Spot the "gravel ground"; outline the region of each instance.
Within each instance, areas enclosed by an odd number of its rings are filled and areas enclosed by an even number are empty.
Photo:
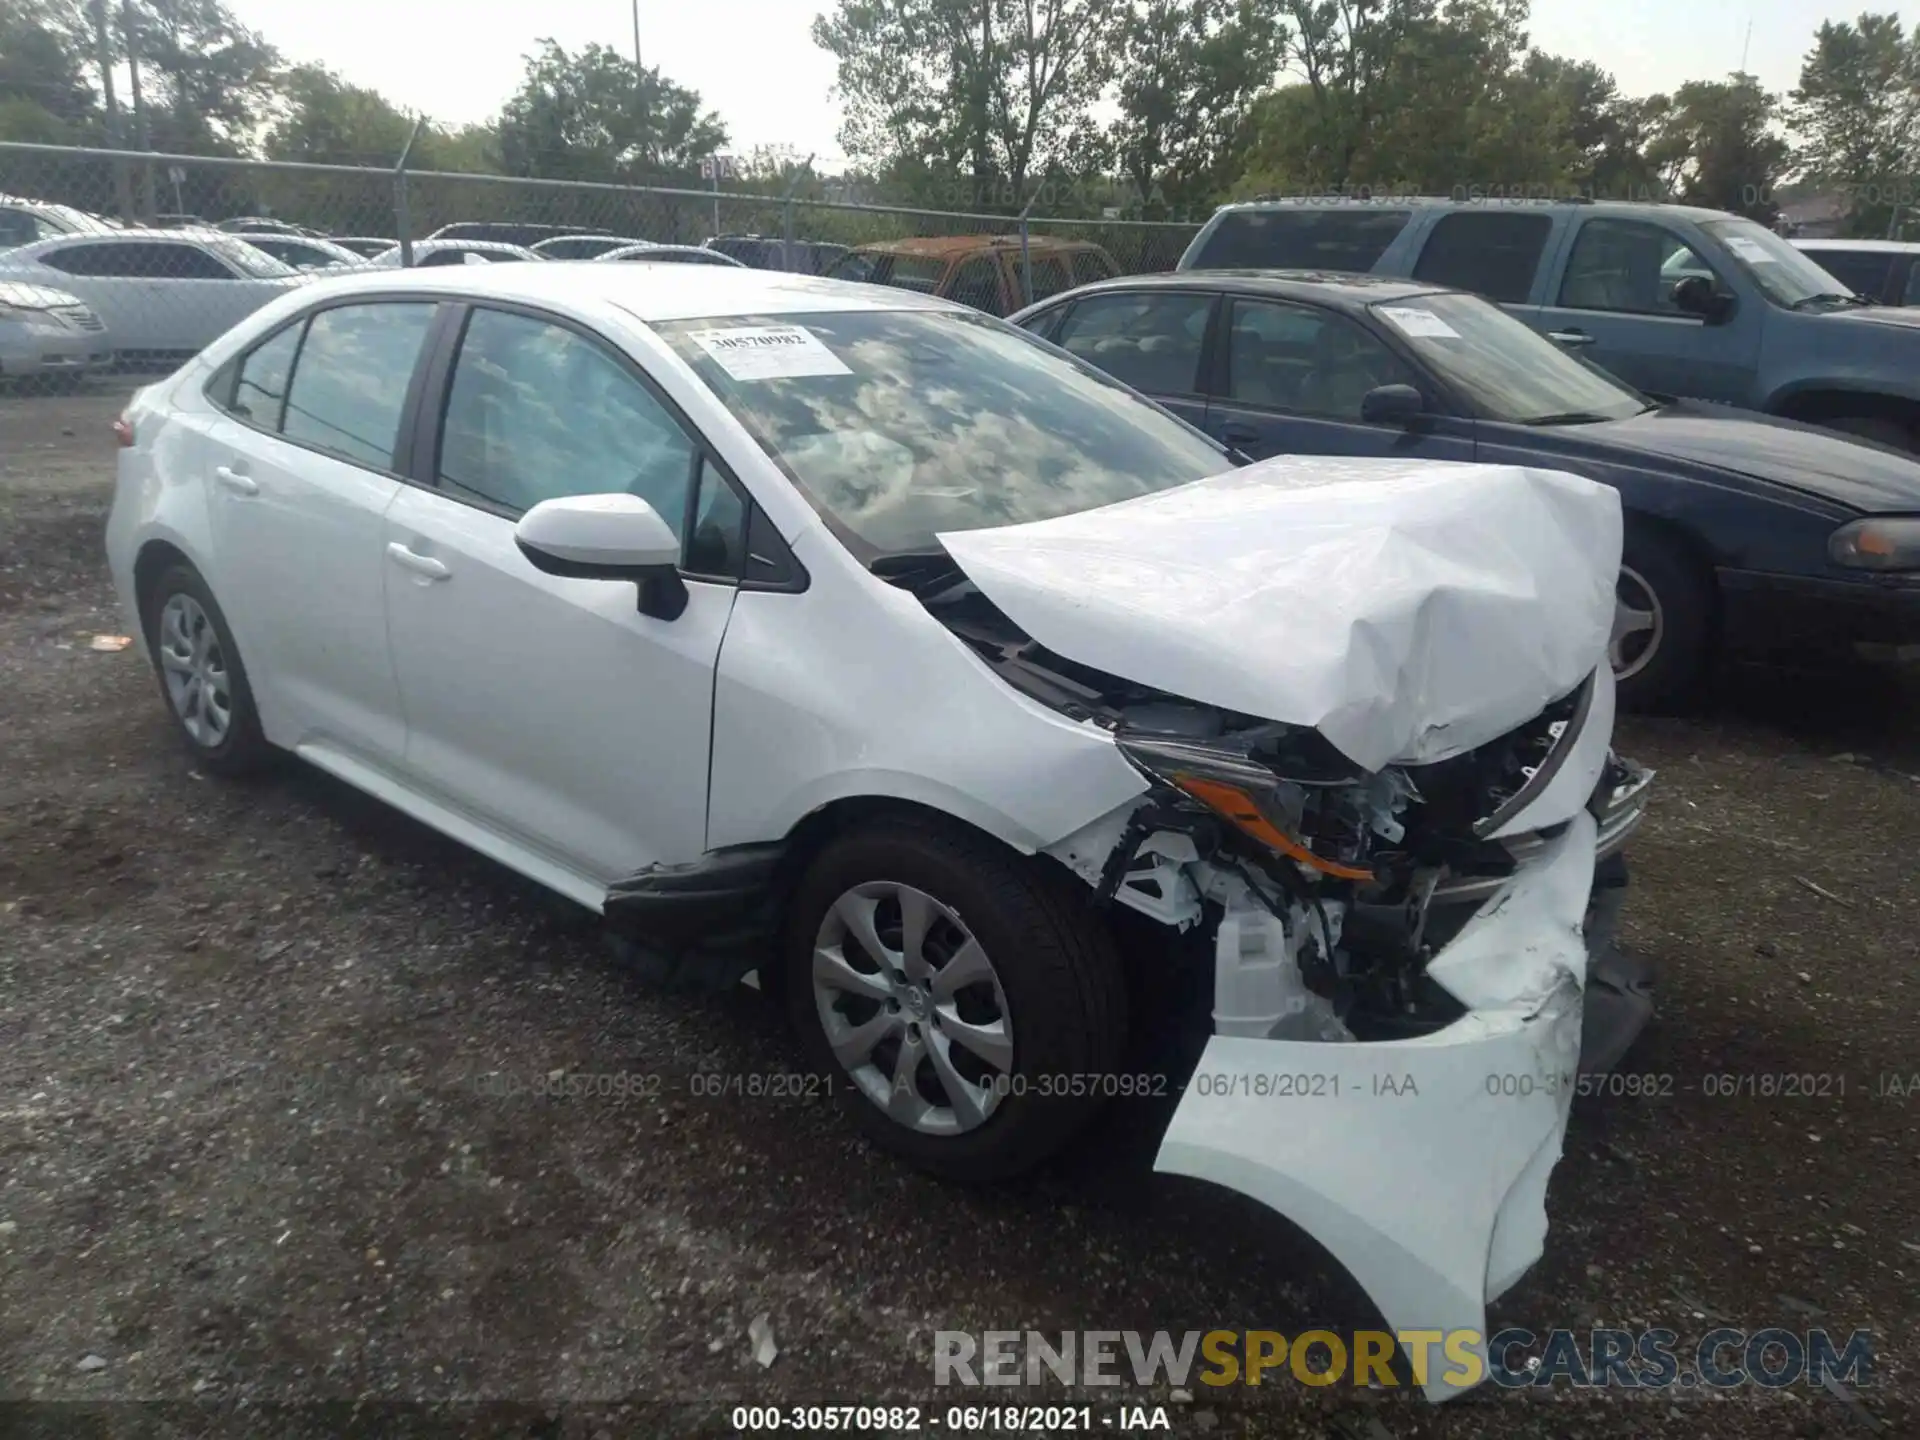
[[[1027,1184],[990,1193],[946,1189],[864,1148],[825,1101],[694,1094],[704,1077],[796,1070],[799,1054],[749,994],[702,1000],[654,993],[615,961],[588,916],[301,766],[243,785],[197,774],[171,736],[150,674],[134,654],[91,651],[93,634],[119,631],[100,554],[117,398],[0,396],[0,1402],[0,1431],[184,1434],[252,1424],[267,1433],[723,1434],[734,1403],[974,1402],[1063,1396],[933,1389],[934,1330],[1299,1328],[1359,1320],[1352,1292],[1255,1206],[1147,1170],[1161,1115],[1123,1106],[1067,1161]],[[1446,1407],[1350,1387],[1128,1392],[1126,1400],[1166,1405],[1179,1433],[1457,1437],[1914,1435],[1920,1264],[1916,1097],[1891,1094],[1918,1071],[1920,697],[1909,679],[1865,670],[1819,685],[1776,675],[1734,677],[1706,717],[1624,726],[1621,748],[1662,771],[1650,821],[1636,840],[1625,939],[1660,967],[1662,1012],[1629,1063],[1658,1094],[1581,1101],[1551,1193],[1548,1253],[1493,1317],[1517,1325],[1871,1329],[1878,1374],[1857,1391],[1480,1392]],[[1830,1075],[1814,1096],[1712,1095],[1703,1076]],[[530,1092],[552,1073],[631,1076],[626,1094],[553,1100]],[[747,1330],[764,1313],[780,1353],[758,1365]]]

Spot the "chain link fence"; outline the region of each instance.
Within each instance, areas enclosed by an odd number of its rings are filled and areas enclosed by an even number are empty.
[[[0,142],[0,387],[69,387],[102,370],[141,370],[176,363],[312,272],[350,265],[389,267],[481,262],[535,247],[548,258],[587,260],[618,243],[709,248],[753,267],[836,275],[945,294],[998,315],[1092,278],[1170,270],[1198,227],[1188,224],[934,210],[776,194],[606,184],[411,170],[402,155],[392,168],[137,153]]]

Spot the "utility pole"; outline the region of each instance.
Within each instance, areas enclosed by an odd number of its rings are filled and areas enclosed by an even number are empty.
[[[646,93],[645,72],[642,59],[640,27],[639,0],[631,1],[635,74],[639,160],[642,167],[646,167],[647,157],[648,105]]]

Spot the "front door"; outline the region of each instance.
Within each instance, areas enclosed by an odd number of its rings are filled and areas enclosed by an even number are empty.
[[[633,583],[553,577],[536,570],[516,546],[514,519],[540,501],[570,494],[628,492],[644,498],[685,540],[688,516],[731,501],[694,438],[627,360],[568,325],[524,313],[473,309],[451,372],[443,426],[430,462],[434,486],[408,486],[388,511],[386,535],[388,621],[407,722],[406,769],[412,781],[475,820],[600,887],[650,863],[691,860],[704,851],[714,669],[736,591],[732,583],[689,579],[686,610],[671,621],[640,613]]]
[[[1418,375],[1383,342],[1349,318],[1319,308],[1285,302],[1229,297],[1222,357],[1206,412],[1206,427],[1215,438],[1257,460],[1288,454],[1471,460],[1474,454],[1471,423],[1437,415],[1408,424],[1371,424],[1361,418],[1362,401],[1370,389],[1400,383],[1427,392]]]
[[[1756,382],[1764,303],[1754,296],[1743,300],[1730,317],[1716,324],[1678,309],[1671,296],[1675,283],[1690,275],[1704,275],[1721,291],[1735,289],[1707,258],[1675,229],[1655,222],[1600,216],[1583,218],[1575,234],[1557,293],[1537,314],[1536,328],[1633,386],[1657,397],[1688,397],[1751,406]]]

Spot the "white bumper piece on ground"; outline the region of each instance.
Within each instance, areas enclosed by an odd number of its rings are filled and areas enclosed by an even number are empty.
[[[1557,837],[1533,853],[1428,967],[1429,975],[1470,1008],[1462,1019],[1423,1038],[1379,1043],[1325,1043],[1212,1036],[1162,1142],[1155,1169],[1212,1181],[1250,1196],[1302,1227],[1359,1281],[1394,1332],[1472,1330],[1485,1361],[1485,1309],[1543,1253],[1547,1181],[1561,1149],[1579,1056],[1587,954],[1582,929],[1594,868],[1596,821],[1580,810]],[[1425,1377],[1426,1394],[1437,1401],[1467,1388],[1444,1378],[1451,1366],[1433,1365]]]

